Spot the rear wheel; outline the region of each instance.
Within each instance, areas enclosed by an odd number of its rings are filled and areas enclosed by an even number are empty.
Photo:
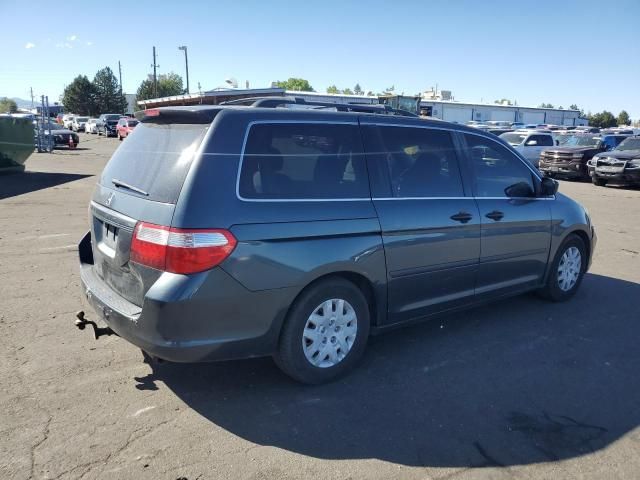
[[[313,285],[303,292],[294,303],[284,323],[275,360],[279,367],[287,374],[298,381],[310,384],[318,384],[330,381],[352,369],[364,352],[370,328],[370,314],[367,302],[361,291],[352,283],[341,278],[330,278]]]
[[[572,234],[566,239],[558,250],[554,259],[551,265],[546,284],[539,292],[542,297],[554,301],[563,301],[572,297],[576,292],[579,287],[584,275],[587,265],[587,249],[582,239],[576,235]]]
[[[600,178],[595,175],[594,174],[591,178],[593,184],[597,186],[606,186],[607,182],[606,180]]]

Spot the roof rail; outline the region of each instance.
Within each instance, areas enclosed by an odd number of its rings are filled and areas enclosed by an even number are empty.
[[[268,97],[260,97],[246,98],[224,102],[219,105],[238,105],[265,108],[276,108],[288,105],[298,105],[317,109],[334,108],[338,111],[343,112],[352,112],[382,114],[415,117],[419,116],[415,114],[407,111],[392,108],[386,105],[376,104],[360,104],[311,101],[298,97],[282,97],[270,96]]]

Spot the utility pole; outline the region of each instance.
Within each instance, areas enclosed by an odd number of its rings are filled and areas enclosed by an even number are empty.
[[[121,99],[123,96],[122,79],[121,62],[119,61],[118,62],[119,78],[120,94]],[[126,112],[122,112],[123,114]]]
[[[156,64],[156,48],[157,47],[153,46],[153,84],[154,98],[158,98],[157,77],[157,71],[156,69],[160,66]]]
[[[178,49],[184,51],[185,60],[186,76],[186,93],[188,94],[190,93],[189,82],[188,58],[187,51],[187,46],[179,46]]]

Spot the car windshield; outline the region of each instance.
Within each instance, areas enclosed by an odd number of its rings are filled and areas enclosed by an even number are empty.
[[[636,137],[638,138],[628,138],[624,140],[617,146],[616,150],[640,150],[640,137]]]
[[[112,115],[107,115],[105,116],[105,120],[110,120],[108,121],[115,120],[119,120],[120,116],[121,115],[115,114],[110,114]]]
[[[88,119],[88,117],[76,117],[76,121],[81,122],[86,122]]]
[[[580,136],[576,135],[568,138],[563,144],[564,146],[571,147],[599,147],[602,141],[600,137],[596,137],[584,135]]]
[[[527,136],[526,134],[508,133],[506,133],[499,136],[505,141],[511,145],[518,145],[520,144],[524,141]]]

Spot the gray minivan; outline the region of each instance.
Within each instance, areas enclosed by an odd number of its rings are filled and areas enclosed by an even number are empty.
[[[90,230],[79,244],[81,279],[85,296],[109,329],[154,357],[180,363],[272,355],[283,371],[301,382],[323,383],[349,370],[363,353],[369,334],[532,290],[556,302],[573,296],[591,262],[596,236],[588,214],[580,204],[557,192],[558,183],[542,176],[510,146],[491,134],[456,124],[373,112],[246,106],[167,107],[139,112],[140,124],[115,152],[102,173],[90,205]]]

